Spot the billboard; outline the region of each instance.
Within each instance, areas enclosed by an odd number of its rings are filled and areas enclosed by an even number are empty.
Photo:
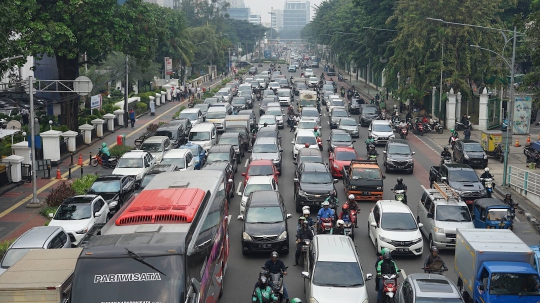
[[[532,96],[528,95],[522,96],[515,96],[514,100],[513,123],[513,134],[520,134],[522,135],[529,134],[530,130],[530,123],[532,104]]]
[[[168,57],[165,57],[165,69],[166,75],[172,75],[173,70],[172,63],[172,58]]]

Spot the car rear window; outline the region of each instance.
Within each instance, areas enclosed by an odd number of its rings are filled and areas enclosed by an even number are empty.
[[[416,279],[416,283],[418,286],[421,292],[426,292],[447,293],[453,293],[453,290],[448,281],[440,279]]]

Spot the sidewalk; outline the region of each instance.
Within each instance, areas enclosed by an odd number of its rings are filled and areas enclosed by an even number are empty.
[[[40,208],[29,208],[25,205],[32,199],[32,183],[24,183],[23,185],[16,187],[3,195],[0,202],[0,241],[16,238],[32,227],[44,225],[47,221],[44,217],[39,214]],[[94,141],[92,145],[83,148],[80,152],[83,158],[84,164],[82,169],[76,165],[72,168],[72,179],[78,178],[83,174],[95,173],[101,175],[111,174],[112,170],[99,167],[95,167],[89,166],[90,152],[94,156],[104,141],[110,147],[116,145],[116,137],[123,134],[126,138],[126,145],[134,146],[134,140],[146,132],[147,126],[153,123],[168,122],[180,107],[188,103],[184,102],[168,102],[161,106],[156,108],[154,117],[148,114],[139,117],[135,124],[135,127],[121,128],[112,133],[107,134],[104,138]],[[70,156],[60,162],[58,166],[63,179],[59,180],[55,179],[57,166],[51,169],[51,179],[43,179],[43,172],[37,172],[37,196],[40,201],[43,202],[51,189],[58,184],[67,180],[68,176],[68,169],[71,162]],[[211,81],[202,84],[206,87],[222,81],[220,79],[215,79]],[[77,164],[79,153],[74,155],[73,163]]]

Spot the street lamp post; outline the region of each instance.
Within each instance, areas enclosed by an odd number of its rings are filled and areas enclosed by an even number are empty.
[[[513,31],[506,30],[476,25],[445,21],[446,20],[431,18],[425,18],[428,20],[444,23],[446,24],[470,27],[498,31],[503,37],[505,42],[502,50],[503,54],[506,46],[511,39],[513,42],[511,64],[504,57],[504,56],[492,50],[475,45],[469,45],[472,47],[488,51],[498,56],[507,64],[510,69],[511,75],[509,92],[510,90],[510,100],[507,107],[508,115],[508,126],[506,131],[506,135],[504,157],[503,178],[503,182],[502,186],[506,186],[507,184],[508,163],[509,145],[509,139],[512,134],[511,128],[513,128],[513,117],[514,101],[515,91],[514,87],[515,81],[515,61],[517,37],[517,27],[514,25]],[[510,32],[514,35],[510,38],[505,34]]]

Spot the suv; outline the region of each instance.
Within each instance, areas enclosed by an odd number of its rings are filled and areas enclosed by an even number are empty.
[[[337,179],[333,179],[326,165],[318,163],[305,163],[305,162],[299,165],[295,173],[294,182],[294,199],[297,212],[301,212],[303,207],[303,206],[320,207],[322,202],[332,193],[337,192],[334,185],[337,181]]]
[[[484,168],[488,166],[488,159],[487,155],[483,149],[479,142],[471,140],[457,140],[453,150],[453,160],[457,163],[468,164],[471,166],[478,166]]]
[[[217,162],[209,163],[202,168],[202,170],[215,170],[219,171],[223,173],[227,181],[225,191],[226,194],[229,199],[234,197],[235,190],[234,183],[234,175],[235,173],[233,168],[230,162],[222,161]]]
[[[461,292],[451,280],[441,275],[421,273],[415,273],[407,276],[403,283],[400,283],[399,288],[396,294],[395,302],[400,303],[436,302],[454,302],[456,303],[463,302],[460,292]]]
[[[153,136],[143,141],[145,142],[140,145],[139,149],[143,151],[149,152],[156,160],[159,163],[167,151],[171,149],[172,145],[169,137],[165,136]]]
[[[414,169],[414,165],[413,156],[416,152],[411,151],[408,141],[401,139],[393,139],[388,141],[383,152],[384,155],[383,160],[383,164],[385,167],[385,172],[387,173],[391,170],[405,170],[412,174]]]
[[[371,121],[375,120],[379,115],[379,109],[376,105],[364,104],[360,106],[359,113],[360,118],[359,119],[359,124],[362,126],[366,126],[370,125]]]
[[[417,221],[423,224],[421,230],[429,242],[429,247],[437,246],[440,249],[455,249],[456,241],[456,231],[458,228],[471,229],[475,228],[470,215],[467,204],[456,194],[453,191],[447,184],[434,184],[435,189],[429,189],[422,186],[423,192],[420,202],[417,206]]]
[[[395,139],[395,135],[393,131],[392,127],[388,121],[384,120],[373,120],[370,125],[368,129],[368,135],[372,135],[375,144],[385,144],[388,140]]]
[[[240,163],[242,158],[244,157],[246,148],[244,147],[249,143],[245,141],[245,139],[240,133],[236,132],[224,132],[220,137],[218,141],[218,144],[231,144],[235,150],[237,163]]]
[[[109,207],[109,218],[115,214],[132,195],[135,189],[135,180],[133,176],[113,175],[106,175],[104,176],[99,176],[94,182],[88,192],[90,194],[100,195],[107,203]]]
[[[237,155],[234,148],[232,144],[218,144],[220,145],[215,145],[210,148],[208,152],[206,161],[207,165],[214,162],[222,162],[222,161],[230,163],[235,173],[237,172],[237,166],[238,162],[237,159]]]
[[[135,176],[136,182],[140,182],[146,173],[152,169],[157,163],[155,158],[148,152],[141,150],[134,150],[124,154],[118,161],[116,168],[112,172],[113,175],[128,175]]]
[[[156,136],[167,136],[169,139],[171,144],[171,148],[176,148],[187,141],[187,132],[185,132],[183,124],[164,124],[159,127],[156,132]]]
[[[252,149],[252,153],[250,158],[250,162],[254,160],[263,159],[271,160],[281,175],[282,163],[282,149],[278,138],[270,137],[259,137],[255,142]]]

